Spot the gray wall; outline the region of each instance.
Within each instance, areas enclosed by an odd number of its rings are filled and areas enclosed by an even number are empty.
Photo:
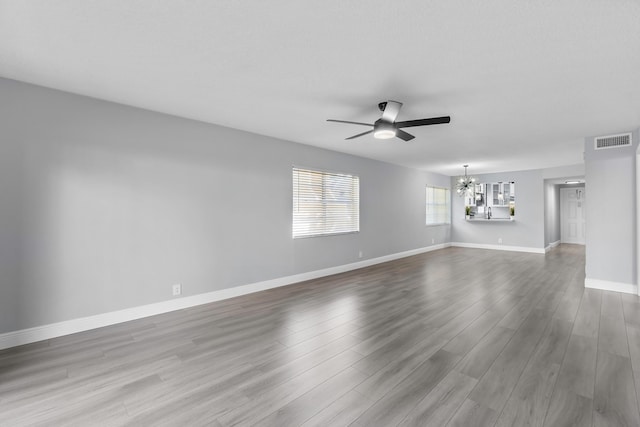
[[[639,131],[635,129],[632,136],[634,146],[594,151],[594,137],[585,138],[585,173],[587,198],[586,209],[586,279],[595,279],[628,284],[637,284],[636,249],[636,190],[635,186],[636,150],[638,145]]]
[[[477,244],[498,245],[498,239],[502,237],[502,246],[515,246],[540,249],[544,249],[544,205],[543,174],[542,170],[519,171],[499,173],[476,175],[470,169],[469,174],[474,176],[478,182],[484,182],[515,181],[515,222],[474,222],[465,220],[464,199],[454,194],[452,204],[452,241]],[[456,177],[452,177],[451,184],[454,187]]]
[[[425,184],[449,187],[450,178],[280,140],[0,79],[0,282],[0,333],[171,299],[170,284],[183,283],[183,296],[192,295],[359,261],[358,252],[363,251],[364,259],[405,251],[450,241],[450,226],[425,227]],[[361,233],[295,240],[291,239],[291,167],[295,165],[358,174],[361,186]]]
[[[545,181],[545,239],[544,243],[545,247],[561,239],[560,218],[560,196],[559,185]]]
[[[21,262],[20,256],[21,250],[21,187],[17,176],[22,173],[20,169],[20,139],[10,144],[8,133],[2,124],[0,131],[0,332],[15,329],[17,314],[17,304],[19,297],[21,282],[20,278]],[[10,104],[4,101],[4,97],[0,104],[0,123],[4,123],[3,117],[7,117]],[[0,96],[4,93],[0,90]]]

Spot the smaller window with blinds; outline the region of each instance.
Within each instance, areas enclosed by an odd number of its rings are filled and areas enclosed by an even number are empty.
[[[359,176],[296,168],[293,168],[293,210],[292,233],[293,238],[334,235],[359,231]]]
[[[426,186],[426,225],[435,225],[450,224],[450,189],[444,188]]]

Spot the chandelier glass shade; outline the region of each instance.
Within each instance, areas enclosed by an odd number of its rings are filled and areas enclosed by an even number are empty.
[[[462,197],[467,196],[472,196],[474,192],[474,187],[476,179],[467,175],[467,171],[468,165],[464,165],[465,171],[464,176],[459,177],[456,182],[456,191],[458,195]]]

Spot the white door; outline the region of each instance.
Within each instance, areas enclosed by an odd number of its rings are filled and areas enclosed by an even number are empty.
[[[561,239],[562,243],[585,244],[585,187],[577,188],[560,188],[561,208]]]

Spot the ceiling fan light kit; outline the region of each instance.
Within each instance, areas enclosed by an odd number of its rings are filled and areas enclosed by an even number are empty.
[[[392,124],[384,122],[378,123],[381,119],[374,124],[374,132],[373,137],[379,139],[388,139],[396,137],[396,130]]]
[[[382,117],[372,124],[359,122],[331,119],[326,121],[360,125],[373,127],[373,129],[350,137],[346,138],[348,140],[356,138],[372,133],[375,139],[389,139],[395,137],[408,141],[416,137],[400,129],[402,128],[449,123],[451,118],[447,116],[396,122],[397,117],[403,104],[399,102],[390,100],[385,102],[381,102],[377,105],[382,112]]]

